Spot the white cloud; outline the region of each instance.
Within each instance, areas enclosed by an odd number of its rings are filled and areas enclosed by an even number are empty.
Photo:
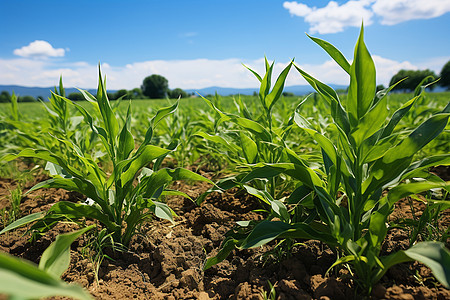
[[[323,34],[341,32],[347,27],[359,27],[363,20],[365,25],[372,25],[374,14],[380,18],[380,23],[384,25],[394,25],[403,22],[416,19],[428,19],[438,17],[450,11],[450,0],[352,0],[340,5],[335,1],[329,1],[327,5],[321,8],[311,7],[300,2],[292,1],[283,3],[283,7],[289,11],[291,15],[303,17],[306,23],[310,25],[309,32]]]
[[[391,79],[398,71],[402,69],[411,70],[415,70],[419,69],[418,66],[407,61],[400,62],[385,58],[381,57],[377,55],[371,55],[374,62],[377,74],[376,75],[377,84],[382,84],[388,86]]]
[[[121,66],[116,66],[105,63],[101,65],[103,75],[107,75],[107,90],[130,89],[140,86],[144,78],[152,74],[160,74],[168,79],[170,88],[197,89],[213,86],[243,88],[259,88],[259,81],[241,64],[243,63],[260,74],[264,73],[264,58],[254,60],[244,61],[237,59],[212,60],[206,59],[165,61],[160,60],[137,62]],[[98,65],[82,62],[64,64],[60,62],[56,64],[48,60],[37,60],[25,58],[6,60],[0,58],[0,84],[48,87],[57,85],[62,74],[65,87],[97,88],[98,78]],[[377,83],[387,85],[393,75],[401,69],[424,69],[428,68],[438,73],[450,57],[441,57],[419,62],[397,61],[373,55],[377,71]],[[304,64],[300,61],[296,63],[307,72],[319,80],[326,83],[347,85],[349,79],[347,74],[334,62],[330,60],[319,64]],[[287,78],[286,86],[307,84],[298,72],[293,68]],[[275,62],[273,82],[289,62]]]
[[[417,19],[428,19],[438,17],[450,11],[450,1],[446,0],[378,0],[371,6],[374,13],[381,17],[381,24],[388,25],[394,25],[406,21]]]
[[[283,3],[283,7],[289,10],[290,14],[301,17],[310,25],[310,32],[324,34],[342,32],[347,27],[360,27],[363,20],[366,26],[372,23],[373,12],[370,9],[370,4],[374,1],[370,0],[361,0],[359,1],[349,1],[341,5],[334,1],[330,1],[325,7],[321,8],[313,7],[309,7],[303,3],[299,3],[295,1]]]
[[[283,3],[283,7],[289,10],[290,14],[297,16],[304,17],[305,17],[313,11],[313,9],[302,3],[298,3],[294,1],[292,2],[287,2],[287,1]]]
[[[65,55],[65,50],[62,48],[54,48],[51,44],[46,41],[41,40],[37,40],[32,42],[28,45],[18,49],[15,49],[13,52],[15,55],[23,57],[34,57],[38,58],[53,57],[61,57]]]

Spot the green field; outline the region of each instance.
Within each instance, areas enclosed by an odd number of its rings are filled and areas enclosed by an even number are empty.
[[[144,225],[163,219],[176,226],[178,216],[169,204],[173,197],[188,199],[181,207],[192,209],[196,204],[205,210],[211,195],[233,195],[240,206],[237,212],[251,199],[255,204],[248,220],[237,217],[217,248],[202,248],[202,254],[208,253],[203,265],[192,269],[207,271],[241,250],[257,248],[263,251],[260,261],[278,263],[289,258],[294,250],[306,241],[319,241],[322,248],[328,247],[332,259],[323,273],[330,276],[351,278],[354,295],[369,295],[390,268],[396,264],[418,261],[430,268],[435,277],[433,284],[450,288],[449,228],[439,224],[441,216],[448,217],[450,182],[445,175],[450,164],[450,93],[427,93],[425,89],[428,78],[411,94],[388,93],[392,87],[377,92],[374,62],[365,47],[361,32],[351,65],[333,45],[313,38],[351,77],[347,95],[341,95],[290,62],[272,83],[273,65],[266,60],[266,74],[254,74],[260,82],[259,96],[196,98],[173,100],[110,101],[100,73],[98,95],[84,95],[87,101],[73,102],[66,98],[62,88],[45,103],[12,103],[0,105],[0,137],[1,177],[12,177],[19,181],[18,190],[9,196],[10,204],[2,209],[0,235],[25,225],[34,238],[39,237],[59,224],[74,224],[82,228],[61,236],[43,253],[38,268],[4,254],[0,254],[1,280],[15,275],[17,289],[6,289],[21,298],[21,284],[39,285],[43,296],[53,295],[52,285],[60,288],[61,295],[75,295],[88,299],[82,289],[73,290],[58,279],[70,265],[70,243],[92,229],[97,233],[88,250],[95,255],[91,265],[100,266],[103,259],[109,259],[106,249],[123,253],[131,250]],[[22,173],[32,174],[32,170],[45,174],[48,179],[31,187],[27,193],[44,188],[56,188],[81,194],[77,201],[59,200],[44,210],[21,216],[20,211]],[[288,73],[298,71],[317,92],[301,97],[283,97],[283,89]],[[384,248],[385,241],[396,228],[406,232],[403,244],[387,252]],[[392,218],[399,200],[409,202],[411,217]],[[203,183],[204,189],[191,199],[185,187]],[[15,168],[18,161],[28,166],[27,170]],[[211,218],[206,211],[198,220]],[[414,209],[414,201],[421,207],[420,213]]]

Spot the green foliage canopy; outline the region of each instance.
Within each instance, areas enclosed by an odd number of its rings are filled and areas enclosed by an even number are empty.
[[[6,91],[2,91],[0,94],[0,103],[7,103],[11,101],[11,95]]]
[[[168,80],[164,77],[160,75],[154,74],[153,75],[146,77],[143,81],[141,88],[144,95],[152,99],[160,99],[165,98],[169,90],[168,85]]]
[[[441,71],[440,75],[440,79],[439,84],[443,87],[450,89],[450,61],[448,61],[444,66]]]
[[[176,99],[180,97],[181,98],[186,98],[188,97],[188,93],[182,89],[180,88],[176,88],[174,89],[169,91],[168,93],[168,97],[172,99]]]
[[[416,87],[420,84],[422,80],[429,76],[437,78],[436,74],[432,71],[428,69],[424,70],[406,70],[402,69],[396,74],[391,78],[389,85],[391,86],[399,82],[392,90],[399,90],[414,91]],[[432,85],[428,88],[432,89],[435,87]]]

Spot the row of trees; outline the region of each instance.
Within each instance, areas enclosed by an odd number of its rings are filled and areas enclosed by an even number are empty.
[[[0,94],[0,103],[6,103],[11,102],[11,94],[7,91],[2,91]],[[35,102],[37,99],[31,96],[18,96],[17,99],[18,102]],[[43,97],[38,97],[38,99],[43,100]]]
[[[114,93],[109,93],[108,95],[109,99],[114,100],[122,97],[125,99],[143,99],[147,98],[154,99],[162,99],[167,97],[173,99],[180,98],[178,97],[185,98],[192,96],[180,88],[176,88],[172,90],[169,89],[168,80],[160,75],[154,74],[145,78],[140,88],[135,88],[131,90],[121,89]],[[428,76],[439,78],[433,71],[426,69],[428,70],[401,70],[391,78],[389,85],[392,85],[400,81],[394,89],[397,90],[410,91],[414,90],[421,81]],[[450,90],[450,61],[448,61],[441,70],[440,77],[438,85]],[[0,92],[0,103],[10,102],[11,96],[7,91]],[[68,98],[74,101],[85,100],[81,93],[69,93]],[[29,96],[22,96],[18,97],[18,102],[32,102],[37,100],[33,97]],[[384,87],[380,85],[376,89],[383,89]],[[429,89],[433,89],[436,85],[431,85]],[[42,99],[42,97],[37,97]]]
[[[154,74],[145,78],[140,88],[135,88],[131,90],[121,89],[114,93],[108,93],[108,98],[112,100],[118,99],[122,97],[125,99],[163,99],[167,97],[171,99],[182,98],[186,98],[190,96],[188,93],[180,88],[176,88],[170,91],[168,84],[168,80],[164,77],[160,75]],[[83,100],[84,98],[81,93],[72,93],[68,95],[68,98],[74,101]]]
[[[421,81],[427,77],[431,76],[436,79],[440,77],[439,82],[436,84],[447,89],[450,89],[450,60],[443,67],[439,77],[434,72],[428,69],[424,70],[401,70],[391,78],[389,85],[392,85],[398,82],[400,82],[395,86],[394,90],[399,90],[410,91],[414,90]],[[429,88],[432,90],[437,86],[432,84]]]
[[[140,88],[135,88],[131,90],[121,89],[114,93],[108,93],[108,98],[111,100],[115,100],[120,98],[129,99],[144,99],[148,98],[153,99],[162,99],[167,97],[171,99],[184,98],[190,97],[193,94],[189,94],[181,88],[169,89],[168,84],[168,80],[163,76],[154,74],[145,78]],[[84,100],[84,96],[78,92],[67,94],[67,98],[74,101],[79,101]],[[6,103],[11,101],[11,95],[6,91],[0,92],[0,103]],[[17,98],[19,102],[32,102],[38,100],[31,96],[21,96]],[[42,101],[42,97],[38,97]]]

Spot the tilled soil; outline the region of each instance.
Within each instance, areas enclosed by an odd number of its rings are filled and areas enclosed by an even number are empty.
[[[179,216],[175,225],[158,220],[147,223],[133,239],[130,250],[126,252],[107,253],[115,260],[104,259],[98,270],[98,281],[95,276],[92,260],[84,251],[87,241],[84,236],[72,244],[71,266],[61,277],[68,282],[75,282],[83,286],[97,299],[263,299],[263,291],[269,292],[269,282],[275,286],[277,299],[362,299],[363,295],[358,295],[353,281],[344,269],[324,275],[335,259],[333,252],[325,245],[317,241],[304,241],[294,247],[290,256],[278,260],[273,256],[263,256],[273,245],[250,250],[235,251],[223,262],[204,272],[202,268],[205,259],[217,252],[225,233],[239,220],[259,220],[262,216],[252,211],[260,207],[255,198],[244,194],[231,192],[222,194],[211,194],[201,206],[197,206],[189,200],[176,197],[167,200],[168,204]],[[450,299],[450,291],[444,288],[433,278],[429,269],[419,263],[400,264],[391,268],[374,289],[372,299]],[[29,242],[29,236],[24,235],[25,227],[0,236],[0,250],[38,263],[42,253],[54,239],[57,234],[73,230],[75,225],[61,224],[34,243]],[[84,200],[82,195],[54,189],[42,189],[29,194],[22,198],[21,209],[23,215],[47,209],[54,203],[61,200],[74,201]],[[387,253],[396,250],[405,249],[408,245],[409,232],[403,229],[393,229],[389,233],[382,249]],[[8,206],[7,195],[18,184],[13,180],[0,178],[0,209]],[[177,183],[174,188],[182,191],[195,198],[210,187],[206,184],[200,183],[192,185]],[[409,200],[405,199],[400,201],[391,217],[392,221],[413,216]],[[447,229],[450,222],[450,211],[446,211],[438,225]],[[423,208],[423,203],[414,200],[415,213],[419,215]],[[45,179],[45,175],[37,177],[36,182]],[[23,188],[28,189],[34,183],[30,183]]]

